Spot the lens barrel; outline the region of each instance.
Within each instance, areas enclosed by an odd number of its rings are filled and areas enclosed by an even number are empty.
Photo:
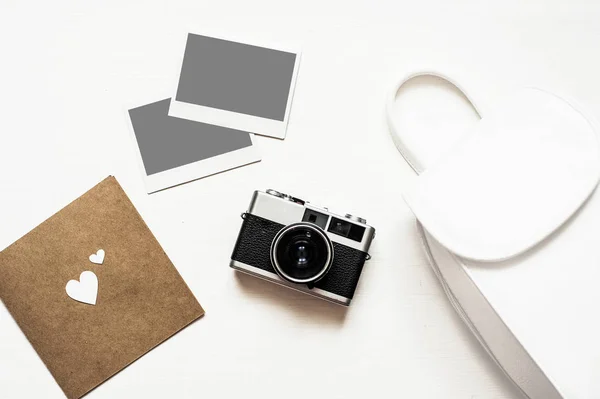
[[[286,280],[296,283],[309,283],[318,281],[327,273],[333,261],[333,246],[330,240],[322,229],[312,223],[296,223],[284,227],[275,237],[271,246],[271,262],[277,273]]]

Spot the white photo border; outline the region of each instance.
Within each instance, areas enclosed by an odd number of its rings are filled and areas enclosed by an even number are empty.
[[[256,146],[253,135],[249,132],[244,132],[249,134],[251,142],[250,146],[238,149],[167,170],[149,175],[147,174],[141,152],[130,116],[129,111],[133,109],[154,103],[163,100],[155,100],[140,105],[128,107],[125,112],[130,137],[135,150],[138,166],[142,175],[147,193],[151,194],[169,188],[213,175],[243,166],[261,161],[261,156],[259,151]]]
[[[176,94],[181,75],[186,46],[184,45],[176,81],[174,85],[175,93],[171,98],[171,103],[168,116],[172,116],[249,132],[260,135],[282,139],[286,137],[287,128],[300,64],[301,52],[299,46],[282,45],[276,41],[265,43],[261,41],[240,39],[233,37],[227,37],[194,31],[187,33],[185,43],[187,44],[188,35],[198,35],[235,42],[252,46],[256,46],[274,50],[296,54],[293,72],[287,99],[285,115],[283,121],[276,120],[230,111],[183,102],[176,100]]]

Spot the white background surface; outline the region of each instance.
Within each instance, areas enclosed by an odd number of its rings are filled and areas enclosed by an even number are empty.
[[[109,174],[115,175],[207,312],[206,316],[92,392],[90,398],[170,397],[329,398],[397,397],[404,398],[519,398],[517,392],[496,369],[454,313],[424,258],[417,238],[413,218],[399,196],[404,183],[412,174],[395,149],[386,129],[382,111],[387,89],[402,75],[418,65],[458,72],[480,97],[490,97],[510,86],[532,83],[569,92],[600,118],[600,60],[598,56],[600,3],[589,1],[504,1],[501,6],[486,6],[483,2],[407,1],[246,1],[32,2],[5,0],[0,4],[0,89],[0,249],[7,246]],[[148,196],[145,192],[126,122],[126,108],[169,97],[180,65],[185,32],[201,30],[259,39],[273,37],[302,43],[303,53],[286,141],[258,137],[263,162]],[[372,249],[373,259],[366,265],[353,304],[348,310],[232,271],[227,264],[251,191],[270,187],[287,192],[338,212],[362,215],[378,230]],[[0,307],[0,398],[36,397],[62,398],[62,392],[4,307]],[[402,99],[407,125],[427,125],[415,145],[439,150],[455,139],[444,134],[442,121],[455,115],[473,119],[469,110],[453,113],[461,99],[436,88],[437,103],[409,92]]]

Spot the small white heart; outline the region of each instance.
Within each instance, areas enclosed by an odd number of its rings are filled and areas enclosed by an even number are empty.
[[[85,271],[81,273],[79,281],[75,280],[70,280],[66,285],[66,291],[68,296],[73,299],[80,302],[92,305],[96,304],[98,288],[98,280],[96,275],[90,271]]]
[[[93,254],[89,256],[89,260],[93,263],[101,265],[103,263],[105,256],[105,252],[103,249],[99,249],[96,254]]]

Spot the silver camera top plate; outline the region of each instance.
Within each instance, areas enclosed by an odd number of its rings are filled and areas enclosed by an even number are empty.
[[[331,240],[332,241],[367,253],[375,234],[375,229],[371,226],[363,223],[364,219],[349,215],[343,216],[335,214],[324,208],[320,208],[302,200],[274,190],[268,190],[265,192],[257,190],[253,195],[249,206],[248,213],[286,226],[293,223],[302,222],[307,209],[313,210],[327,217],[325,225],[321,226]],[[345,237],[330,231],[331,224],[334,220],[343,221],[352,225],[360,226],[364,229],[364,233],[359,241]]]

